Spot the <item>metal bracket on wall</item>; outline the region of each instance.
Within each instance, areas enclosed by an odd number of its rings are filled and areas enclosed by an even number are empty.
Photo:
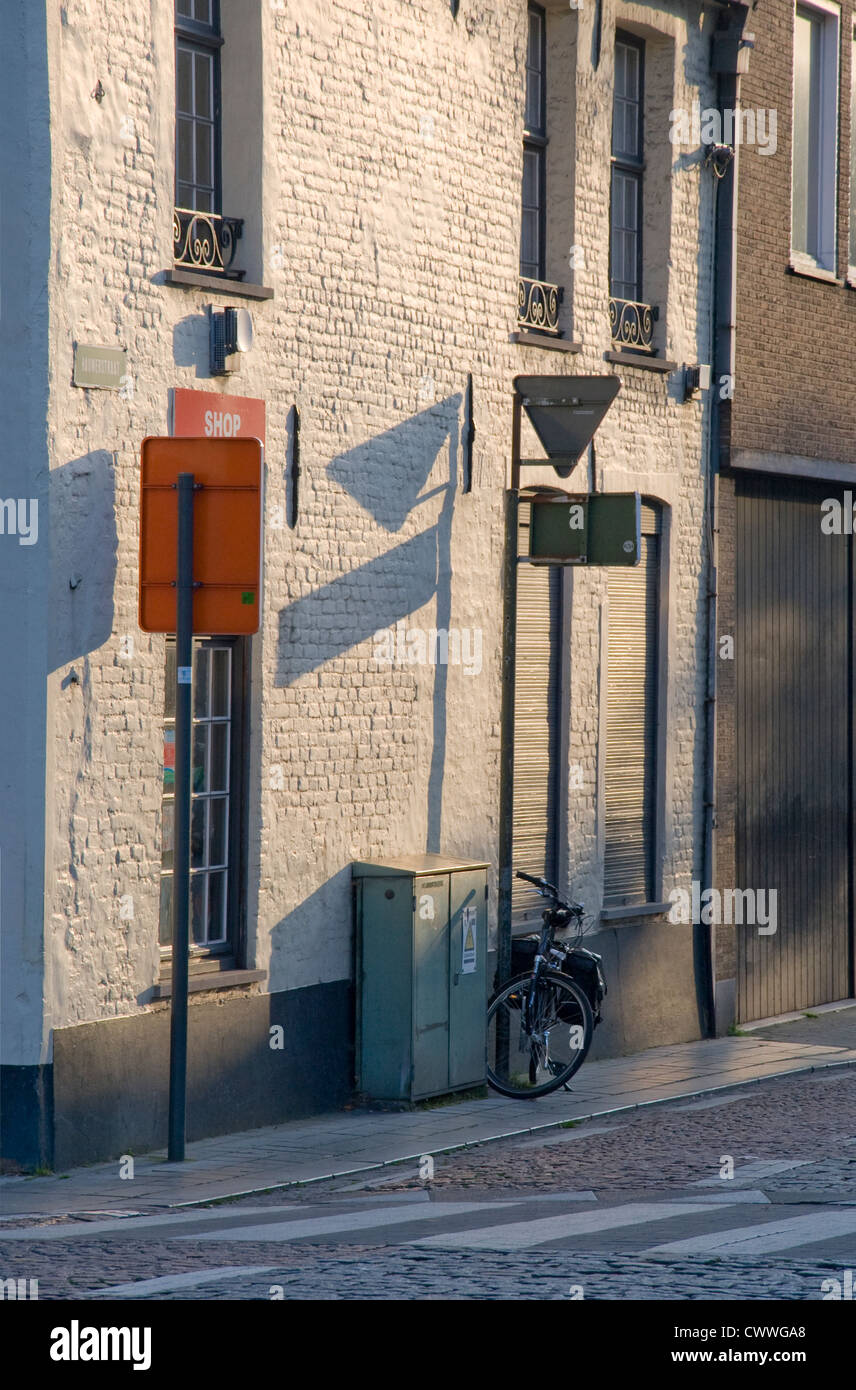
[[[472,491],[473,471],[473,445],[475,437],[475,429],[473,421],[473,380],[472,373],[468,373],[465,396],[465,421],[463,437],[464,450],[463,463],[463,493],[468,494]]]
[[[291,463],[288,476],[287,518],[289,528],[294,529],[297,523],[298,511],[299,478],[301,472],[299,464],[300,447],[299,442],[300,420],[299,410],[296,404],[292,407],[291,416]]]

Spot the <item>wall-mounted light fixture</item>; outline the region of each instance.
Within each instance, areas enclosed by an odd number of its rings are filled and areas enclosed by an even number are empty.
[[[684,370],[684,403],[694,398],[701,392],[709,389],[711,380],[711,370],[709,365],[705,364],[686,366]]]
[[[227,359],[235,354],[249,351],[253,344],[253,328],[251,316],[246,309],[229,307],[217,312],[212,306],[210,313],[210,337],[209,342],[210,372],[212,376],[228,375],[240,369],[237,363],[227,365]]]

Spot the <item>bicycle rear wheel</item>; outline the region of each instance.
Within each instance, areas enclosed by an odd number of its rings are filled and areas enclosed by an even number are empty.
[[[495,995],[488,1008],[487,1025],[488,1066],[487,1079],[493,1089],[511,1098],[534,1099],[558,1089],[570,1079],[582,1064],[591,1044],[594,1028],[593,1014],[588,999],[568,976],[549,970],[541,974],[536,983],[534,974],[527,974],[509,982]]]

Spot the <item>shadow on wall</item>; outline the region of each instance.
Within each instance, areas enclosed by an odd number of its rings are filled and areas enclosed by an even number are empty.
[[[209,320],[206,314],[194,314],[186,316],[176,323],[173,329],[173,358],[176,366],[195,368],[197,378],[210,379],[209,344]]]
[[[284,687],[426,605],[434,593],[452,584],[448,540],[455,481],[460,395],[455,395],[332,460],[327,472],[386,530],[397,533],[417,505],[444,492],[447,499],[439,523],[281,609],[276,686]],[[450,482],[419,496],[447,439],[450,446]],[[448,511],[448,528],[442,524]]]
[[[436,594],[436,627],[448,630],[451,619],[451,533],[458,464],[461,394],[454,395],[332,460],[327,471],[385,531],[399,532],[419,504],[434,496],[444,499],[436,523],[390,550],[285,607],[280,614],[276,685],[283,688],[423,607]],[[445,757],[447,667],[439,662],[434,665],[433,746],[428,788],[427,852],[440,850],[443,772]],[[427,492],[422,492],[440,453],[448,442],[448,480]]]
[[[111,638],[113,625],[118,543],[115,518],[115,476],[114,457],[106,451],[94,451],[53,470],[50,475],[50,571],[48,667],[50,672],[101,647]]]
[[[301,962],[311,955],[313,969],[323,974],[325,957],[329,956],[333,973],[340,973],[342,939],[352,942],[351,891],[351,868],[349,863],[325,881],[312,893],[303,899],[273,927],[270,935],[271,947],[268,988],[271,994],[292,989],[295,985],[289,974],[289,966],[296,961]],[[346,922],[342,921],[344,903],[348,904]],[[314,923],[325,923],[320,930]],[[288,877],[287,867],[283,876]]]

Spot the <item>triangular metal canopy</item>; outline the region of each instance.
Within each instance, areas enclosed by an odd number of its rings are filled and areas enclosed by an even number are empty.
[[[514,379],[514,385],[525,411],[549,459],[577,460],[586,449],[620,388],[620,379],[615,376],[519,376]]]

